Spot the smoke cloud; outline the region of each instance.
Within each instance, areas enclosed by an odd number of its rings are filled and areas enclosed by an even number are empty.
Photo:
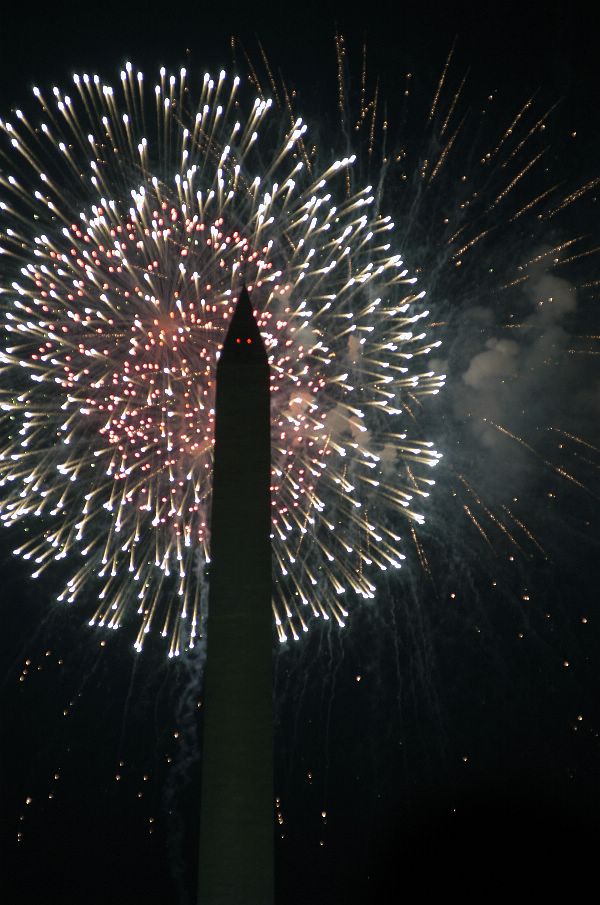
[[[528,269],[528,280],[510,290],[509,304],[498,310],[492,305],[474,305],[462,310],[455,323],[456,329],[447,362],[436,361],[437,368],[448,368],[450,379],[445,392],[449,394],[453,415],[463,426],[455,456],[459,462],[468,459],[469,471],[485,484],[486,491],[517,492],[534,472],[539,474],[539,459],[523,445],[510,438],[500,427],[521,438],[541,456],[561,464],[559,436],[550,429],[557,428],[590,439],[595,430],[600,408],[600,377],[595,357],[576,353],[582,321],[576,288],[567,280],[553,273],[554,260],[549,261],[549,250],[541,249]]]

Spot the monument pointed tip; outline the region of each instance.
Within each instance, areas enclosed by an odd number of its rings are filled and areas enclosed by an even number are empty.
[[[248,289],[244,281],[238,297],[234,312],[226,335],[219,363],[238,362],[236,363],[266,362],[267,358],[265,346],[257,323],[255,319]]]

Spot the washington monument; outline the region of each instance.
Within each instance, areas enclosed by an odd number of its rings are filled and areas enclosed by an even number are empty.
[[[271,573],[270,427],[269,368],[266,350],[252,311],[249,295],[245,287],[239,296],[217,367],[215,419],[215,434],[206,666],[205,676],[199,868],[199,905],[272,905],[274,894],[274,831],[272,662],[273,632]]]

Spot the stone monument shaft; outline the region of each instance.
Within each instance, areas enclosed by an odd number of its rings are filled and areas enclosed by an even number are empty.
[[[199,879],[199,905],[273,905],[274,866],[273,711],[272,668],[273,629],[271,576],[270,421],[269,367],[265,348],[244,287],[232,318],[217,367],[214,460],[206,663],[204,693]]]

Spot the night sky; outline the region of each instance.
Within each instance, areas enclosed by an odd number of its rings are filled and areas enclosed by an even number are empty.
[[[353,14],[327,12],[323,3],[280,7],[273,14],[231,4],[205,14],[200,7],[107,3],[87,10],[1,13],[0,116],[28,103],[31,86],[67,85],[74,71],[96,72],[113,83],[127,59],[153,78],[161,65],[197,73],[231,67],[230,35],[237,35],[237,70],[246,73],[241,46],[259,67],[261,42],[273,68],[296,92],[295,103],[326,159],[338,149],[335,28],[346,37],[349,91],[358,92],[362,46],[367,41],[370,86],[377,80],[389,121],[389,144],[408,153],[392,174],[385,201],[396,221],[405,261],[418,274],[442,328],[439,360],[450,376],[446,389],[422,417],[424,431],[444,454],[420,539],[429,567],[423,569],[413,546],[401,571],[380,581],[376,601],[355,604],[346,629],[317,625],[307,637],[276,650],[277,902],[281,905],[385,904],[417,896],[457,896],[472,902],[499,892],[518,897],[577,896],[594,865],[600,808],[600,659],[598,478],[600,434],[598,216],[593,190],[543,226],[527,216],[511,223],[499,207],[495,227],[460,269],[448,264],[437,224],[456,203],[461,181],[529,97],[544,111],[558,102],[544,129],[545,169],[524,178],[523,201],[551,183],[564,185],[563,197],[600,174],[596,26],[580,4],[549,4],[543,12],[523,5],[405,9],[388,3]],[[197,657],[168,660],[160,639],[136,656],[132,627],[104,633],[86,625],[91,613],[83,603],[69,610],[54,603],[62,566],[36,584],[12,551],[23,529],[19,525],[0,536],[2,593],[1,894],[5,903],[191,903],[195,882],[199,787]],[[417,171],[432,140],[426,118],[443,65],[455,41],[449,85],[469,75],[459,103],[466,118],[461,147],[434,191],[419,195]],[[555,321],[531,313],[531,298],[497,290],[517,277],[519,261],[577,235],[590,253],[562,267],[555,293],[576,292],[577,306]],[[516,544],[485,514],[476,527],[468,512],[501,514],[507,505],[537,542],[515,528]],[[512,321],[527,324],[536,337],[502,345]],[[527,442],[490,432],[485,413]],[[496,195],[493,177],[480,181],[484,208]],[[412,73],[411,106],[403,98],[407,72]],[[485,98],[497,92],[496,104],[482,117]],[[549,427],[583,439],[588,445],[554,434]],[[376,165],[370,160],[364,170],[374,181]]]

